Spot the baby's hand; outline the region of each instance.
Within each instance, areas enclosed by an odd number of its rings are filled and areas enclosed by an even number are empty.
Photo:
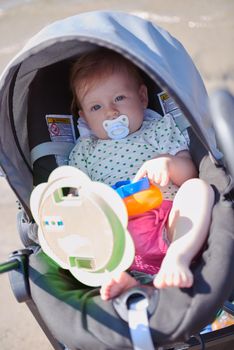
[[[145,176],[147,176],[151,183],[157,184],[161,186],[166,186],[169,182],[170,179],[169,174],[169,164],[171,160],[171,156],[162,156],[157,158],[146,161],[141,167],[138,171],[134,179],[134,181],[138,181],[140,179]]]

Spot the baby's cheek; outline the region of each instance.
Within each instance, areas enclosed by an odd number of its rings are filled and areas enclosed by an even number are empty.
[[[96,133],[95,131],[95,135],[100,139],[105,140],[109,139],[109,138],[106,132],[104,131],[106,130],[98,130]]]

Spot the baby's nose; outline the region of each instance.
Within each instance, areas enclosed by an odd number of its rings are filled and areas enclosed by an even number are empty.
[[[118,117],[119,115],[119,111],[114,107],[110,106],[107,111],[107,115],[108,119],[114,119]]]

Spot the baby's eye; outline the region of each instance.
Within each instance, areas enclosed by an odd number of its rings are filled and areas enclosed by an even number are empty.
[[[91,107],[91,111],[96,111],[100,109],[101,107],[101,106],[97,104]]]
[[[118,101],[116,102],[121,101],[125,99],[125,96],[123,95],[119,95],[121,96],[117,96],[115,99],[115,101]]]

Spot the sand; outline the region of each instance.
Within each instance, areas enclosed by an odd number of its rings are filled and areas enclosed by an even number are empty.
[[[192,57],[203,78],[208,91],[211,95],[216,88],[227,88],[234,94],[234,52],[233,48],[234,36],[234,2],[227,0],[199,0],[195,1],[189,0],[185,1],[181,0],[133,1],[128,0],[108,1],[44,0],[24,1],[10,0],[0,1],[0,74],[13,56],[20,50],[27,41],[31,37],[46,25],[56,20],[82,12],[99,9],[111,10],[122,10],[135,13],[151,20],[163,27],[180,40]],[[0,275],[0,350],[33,349],[48,350],[53,349],[25,305],[17,303],[11,290],[7,274]],[[16,198],[4,178],[0,178],[0,261],[5,261],[9,253],[16,249],[22,247],[16,228],[17,203]]]

